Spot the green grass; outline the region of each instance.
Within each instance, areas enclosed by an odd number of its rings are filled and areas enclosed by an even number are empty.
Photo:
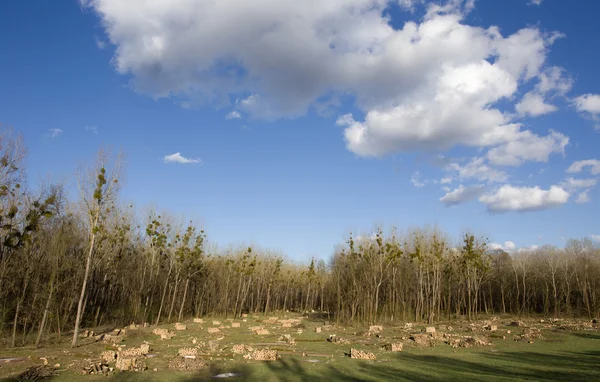
[[[379,349],[382,343],[399,341],[410,334],[398,327],[385,326],[381,338],[361,336],[364,327],[346,327],[315,334],[314,327],[323,325],[323,321],[303,319],[305,328],[303,334],[296,334],[296,329],[280,328],[276,325],[264,325],[272,333],[264,337],[251,334],[247,327],[261,324],[262,317],[255,319],[251,317],[239,328],[225,328],[222,334],[207,334],[207,328],[211,326],[212,319],[201,325],[188,322],[188,330],[180,332],[171,340],[161,341],[151,333],[152,328],[129,331],[125,341],[127,347],[136,346],[146,340],[151,341],[155,357],[146,359],[149,370],[140,373],[120,372],[110,376],[82,376],[70,370],[62,371],[53,381],[189,381],[207,380],[217,374],[227,372],[241,373],[242,377],[226,378],[227,381],[376,381],[388,380],[411,381],[467,381],[484,380],[507,381],[523,380],[548,381],[552,380],[585,381],[600,380],[600,330],[570,332],[542,326],[538,321],[530,321],[530,325],[541,327],[544,338],[531,343],[515,340],[524,329],[499,325],[499,330],[490,337],[494,345],[454,349],[440,341],[435,347],[418,347],[405,340],[403,353],[391,353]],[[0,349],[0,357],[32,357],[24,361],[6,364],[0,367],[0,378],[14,376],[31,366],[41,364],[39,357],[51,357],[50,364],[61,363],[60,370],[76,359],[94,358],[110,346],[86,339],[74,350],[69,349],[66,337],[65,343],[35,350],[31,348]],[[211,353],[203,358],[210,364],[206,369],[193,373],[168,371],[168,363],[180,347],[191,347],[191,337],[207,342],[222,336],[226,337],[219,342],[224,351]],[[258,348],[268,347],[281,351],[281,361],[263,362],[248,360],[231,352],[231,346],[241,343]],[[377,361],[366,361],[351,359],[344,354],[350,350],[350,345],[328,343],[325,339],[332,333],[352,341],[352,347],[376,353]],[[283,333],[290,333],[298,342],[294,347],[283,344],[263,346],[256,343],[276,342]],[[453,322],[453,333],[464,335],[487,335],[484,333],[469,333],[467,323]],[[409,331],[415,333],[420,331],[422,325]],[[174,325],[163,325],[171,330]]]

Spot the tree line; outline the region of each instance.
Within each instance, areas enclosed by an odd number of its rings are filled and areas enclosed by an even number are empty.
[[[339,322],[435,321],[460,317],[473,319],[482,314],[600,316],[600,245],[590,239],[570,240],[564,248],[545,246],[534,250],[512,253],[491,249],[487,238],[468,233],[454,240],[437,228],[413,229],[403,233],[378,229],[367,235],[349,235],[347,240],[336,247],[328,261],[313,259],[308,265],[291,261],[279,252],[255,247],[219,248],[208,240],[207,233],[193,221],[184,221],[154,210],[137,213],[132,205],[125,205],[119,199],[124,158],[101,149],[94,163],[76,174],[77,196],[70,196],[63,184],[46,184],[34,192],[26,187],[26,173],[23,165],[26,152],[21,137],[4,130],[0,137],[0,336],[15,346],[31,343],[40,346],[68,333],[76,346],[80,328],[137,323],[160,324],[207,316],[240,317],[244,313],[257,314],[291,311],[319,311]]]

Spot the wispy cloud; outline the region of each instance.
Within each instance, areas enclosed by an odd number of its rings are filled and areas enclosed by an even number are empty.
[[[471,200],[475,199],[480,196],[484,193],[485,189],[484,187],[480,185],[464,187],[465,186],[461,185],[453,191],[449,191],[442,197],[439,200],[447,206],[451,206],[456,205],[467,202]]]
[[[106,42],[96,36],[94,37],[95,41],[95,42],[98,48],[102,50],[103,49],[106,47]]]
[[[95,134],[98,134],[98,130],[97,126],[85,126],[85,131],[87,132],[91,132]]]
[[[416,171],[411,178],[411,182],[416,188],[420,188],[425,186],[425,183],[421,180],[420,173],[419,171]]]
[[[180,152],[175,153],[170,155],[166,155],[163,159],[165,163],[171,163],[190,164],[195,164],[202,163],[202,161],[198,158],[187,158],[183,156],[182,156]]]
[[[588,203],[592,200],[591,199],[589,195],[589,189],[587,189],[578,194],[578,195],[575,201],[578,204],[583,204]]]
[[[50,138],[55,138],[62,134],[63,132],[64,131],[58,128],[53,128],[49,130],[50,132]]]
[[[594,159],[590,159],[588,160],[582,160],[572,163],[566,171],[568,173],[580,173],[585,169],[589,167],[591,174],[594,175],[600,174],[600,160]]]
[[[240,113],[237,111],[233,111],[229,113],[225,116],[225,119],[229,120],[234,119],[240,119],[242,117]]]

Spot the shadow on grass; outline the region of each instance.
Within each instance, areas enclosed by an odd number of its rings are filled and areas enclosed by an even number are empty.
[[[426,382],[445,381],[527,380],[544,381],[585,381],[600,380],[600,350],[590,350],[589,345],[581,351],[560,351],[543,353],[531,351],[490,352],[483,350],[466,350],[449,355],[413,354],[408,352],[391,354],[387,357],[390,361],[364,361],[344,359],[330,363],[324,361],[317,363],[309,363],[308,359],[299,357],[285,357],[279,361],[273,362],[228,365],[217,362],[198,372],[186,374],[173,374],[171,379],[184,382],[205,381],[220,381],[213,376],[224,373],[240,374],[236,377],[222,378],[226,381],[393,381],[422,381]],[[148,371],[143,373],[125,372],[101,379],[119,382],[138,381],[161,381],[160,375]],[[583,333],[573,333],[573,336],[588,339],[600,339],[598,335]]]
[[[483,359],[473,361],[440,356],[406,355],[402,356],[412,367],[423,370],[423,374],[415,379],[411,378],[399,378],[406,380],[487,380],[495,379],[551,381],[590,381],[600,377],[598,366],[600,362],[600,352],[588,352],[580,353],[568,352],[557,354],[547,354],[531,352],[513,352],[509,353],[483,353]],[[377,371],[371,370],[371,375]],[[437,377],[430,375],[436,373]]]
[[[581,338],[595,340],[600,340],[600,334],[585,333],[575,332],[574,333],[570,333],[574,336]]]
[[[284,360],[266,364],[276,380],[287,381],[378,381],[391,380],[414,381],[453,381],[498,380],[575,381],[600,380],[600,351],[589,351],[580,353],[566,352],[558,354],[547,354],[531,352],[497,353],[480,353],[475,355],[477,360],[473,361],[444,356],[397,354],[391,362],[379,363],[356,361],[351,370],[346,370],[337,365],[324,365],[318,369],[308,370],[306,364],[297,359]]]

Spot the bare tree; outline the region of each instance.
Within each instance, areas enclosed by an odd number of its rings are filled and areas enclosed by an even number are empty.
[[[115,206],[118,191],[120,187],[119,179],[121,175],[124,157],[120,154],[114,163],[110,172],[105,169],[110,165],[110,152],[102,149],[98,153],[95,164],[88,170],[79,174],[78,179],[80,194],[88,219],[88,224],[89,242],[85,265],[85,269],[78,303],[72,342],[72,347],[76,346],[83,312],[85,294],[97,237],[107,216]]]

